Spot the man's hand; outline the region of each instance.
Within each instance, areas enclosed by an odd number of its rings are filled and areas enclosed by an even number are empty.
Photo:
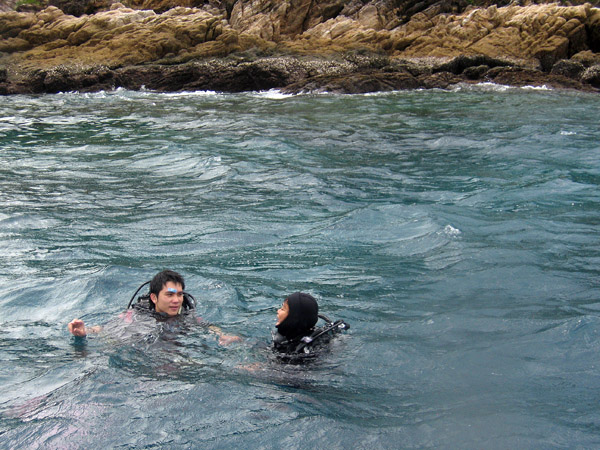
[[[209,325],[209,330],[217,335],[219,339],[218,341],[219,345],[223,346],[227,346],[233,343],[242,341],[241,337],[234,335],[228,335],[224,334],[220,328],[213,325]]]
[[[71,334],[75,336],[81,337],[85,337],[87,335],[86,328],[84,322],[80,319],[75,319],[68,324],[68,329]]]
[[[233,335],[227,335],[223,334],[219,336],[219,345],[223,346],[227,346],[235,342],[239,342],[242,341],[241,337]]]

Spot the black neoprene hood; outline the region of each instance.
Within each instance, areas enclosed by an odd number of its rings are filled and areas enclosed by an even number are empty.
[[[283,322],[276,326],[279,333],[289,339],[306,334],[314,327],[318,320],[318,305],[315,299],[311,295],[304,293],[298,292],[291,295],[286,299],[288,304],[289,312],[287,317]]]

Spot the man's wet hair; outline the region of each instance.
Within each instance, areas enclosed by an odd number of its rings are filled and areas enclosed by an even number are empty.
[[[167,282],[173,282],[177,284],[181,284],[183,290],[185,287],[185,283],[183,277],[178,273],[174,271],[170,270],[165,270],[160,272],[154,276],[150,283],[150,293],[157,296]]]

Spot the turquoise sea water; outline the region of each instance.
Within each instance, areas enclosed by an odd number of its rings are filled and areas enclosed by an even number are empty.
[[[594,448],[600,446],[600,97],[588,94],[481,86],[447,91],[416,91],[361,96],[311,95],[288,97],[273,92],[248,94],[116,92],[3,97],[0,107],[0,404],[0,448],[173,448],[328,448]],[[189,291],[199,300],[198,315],[245,339],[240,345],[221,347],[200,328],[174,333],[153,328],[127,332],[117,318],[138,286],[164,267],[183,273]],[[307,367],[278,365],[266,349],[277,309],[285,295],[300,289],[315,295],[324,314],[346,320],[352,327],[320,361]],[[82,344],[71,339],[65,325],[76,316],[91,324],[107,324],[106,331]]]

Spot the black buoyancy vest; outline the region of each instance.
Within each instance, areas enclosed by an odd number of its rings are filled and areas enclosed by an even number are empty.
[[[327,323],[321,327],[313,328],[309,334],[297,338],[289,339],[277,332],[273,332],[273,349],[280,353],[291,356],[308,355],[316,353],[329,342],[334,335],[351,328],[348,324],[342,320],[332,321],[322,314],[318,316]]]

